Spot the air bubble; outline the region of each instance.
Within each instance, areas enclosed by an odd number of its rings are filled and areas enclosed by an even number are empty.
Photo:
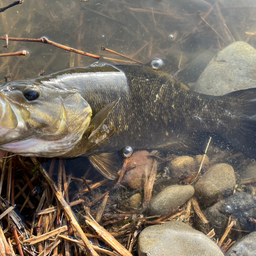
[[[133,148],[131,146],[128,146],[124,147],[121,151],[122,157],[124,158],[128,158],[132,156],[133,152]]]
[[[152,69],[156,70],[160,68],[164,65],[164,61],[160,58],[155,58],[151,61],[151,65]]]
[[[225,212],[231,214],[233,212],[233,208],[229,205],[226,205],[225,208]]]
[[[178,33],[179,32],[175,31],[174,32],[169,34],[168,37],[169,40],[171,41],[175,41],[177,39]]]

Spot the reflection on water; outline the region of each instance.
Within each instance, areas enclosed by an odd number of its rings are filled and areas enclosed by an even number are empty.
[[[192,88],[207,65],[216,53],[235,41],[244,41],[255,47],[256,43],[255,38],[256,23],[255,19],[256,5],[254,0],[215,1],[209,0],[182,0],[100,1],[63,0],[59,1],[26,1],[22,4],[18,5],[2,13],[0,21],[0,36],[7,34],[11,37],[30,38],[39,38],[44,36],[56,42],[102,56],[101,61],[117,64],[130,64],[127,60],[105,51],[101,51],[101,46],[108,48],[148,64],[155,56],[166,60],[164,70],[188,85]],[[57,161],[54,165],[49,162],[44,164],[56,181],[64,179],[69,188],[69,202],[84,199],[84,205],[89,206],[93,216],[116,235],[124,245],[129,245],[135,254],[138,233],[146,226],[176,219],[189,224],[207,234],[213,227],[216,234],[212,240],[221,239],[229,222],[235,228],[221,244],[224,251],[232,244],[227,239],[235,240],[247,233],[255,230],[256,209],[253,182],[255,182],[255,162],[214,138],[202,163],[202,156],[180,156],[170,155],[166,152],[155,153],[148,159],[148,151],[137,152],[129,159],[119,158],[119,164],[126,173],[122,185],[114,187],[116,182],[106,180],[92,168],[88,160],[81,158],[65,161],[66,173],[61,169],[63,165]],[[37,77],[39,73],[43,71],[48,74],[73,66],[86,66],[96,61],[87,57],[68,52],[46,44],[14,41],[9,43],[8,48],[1,48],[1,53],[14,52],[24,49],[30,51],[27,57],[13,57],[1,58],[0,71],[0,81],[4,83],[4,76],[10,74],[11,80]],[[22,198],[16,196],[15,203],[29,223],[41,197],[46,197],[42,203],[44,209],[56,204],[48,190],[42,195],[28,199],[28,209]],[[27,174],[15,174],[16,190],[20,190],[37,172],[27,157],[22,160],[13,160],[16,170],[26,170]],[[10,200],[10,185],[3,184],[2,196]],[[101,201],[109,190],[109,198],[104,209]],[[41,187],[42,191],[46,191],[44,184],[37,179],[34,184]],[[195,182],[199,168],[203,175],[199,182]],[[8,5],[10,1],[0,0],[0,7]],[[168,197],[160,197],[163,190],[172,195]],[[75,211],[85,214],[82,207],[76,206]],[[183,195],[173,202],[168,199],[178,195]],[[169,186],[179,184],[178,192]],[[52,220],[43,219],[51,223],[53,228],[54,219],[51,215]],[[154,200],[150,202],[152,185]],[[97,215],[102,206],[104,210],[102,215]],[[158,215],[155,219],[146,218],[153,215]],[[73,249],[77,254],[80,249]],[[65,178],[60,177],[62,171]],[[165,208],[167,201],[169,206]],[[27,188],[25,194],[29,193]],[[195,197],[191,198],[195,192]]]

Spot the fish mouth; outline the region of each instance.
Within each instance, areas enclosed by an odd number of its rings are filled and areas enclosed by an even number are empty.
[[[91,120],[92,112],[91,106],[86,102],[81,111],[77,114],[70,108],[68,104],[66,106],[62,105],[57,108],[61,111],[57,118],[60,118],[57,126],[50,133],[46,134],[42,128],[41,130],[31,127],[30,122],[33,116],[28,109],[21,104],[14,102],[1,92],[0,94],[0,150],[11,152],[24,156],[47,157],[57,157],[62,155],[73,149],[76,144],[80,141]],[[49,127],[51,128],[52,123],[49,122]],[[70,113],[75,113],[74,116]]]
[[[25,117],[29,117],[29,112],[25,109],[22,108],[9,100],[4,94],[0,93],[0,144],[7,143],[5,142],[11,141],[18,137],[26,128],[24,120]]]
[[[64,137],[54,141],[44,140],[34,137],[29,138],[20,140],[16,140],[12,142],[2,145],[0,145],[0,149],[11,152],[16,153],[23,156],[48,157],[59,157],[65,154],[69,151],[73,149],[73,148],[82,137],[84,131],[80,131],[76,133],[74,132],[69,133]],[[89,126],[91,119],[91,113],[89,108],[88,112],[84,118],[84,123],[85,130]]]

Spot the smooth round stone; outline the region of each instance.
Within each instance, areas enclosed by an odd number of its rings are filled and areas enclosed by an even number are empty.
[[[245,42],[238,41],[231,44],[222,50],[212,59],[203,72],[197,81],[195,86],[193,88],[194,91],[205,94],[212,95],[223,95],[234,91],[246,89],[251,88],[255,88],[256,82],[256,75],[255,71],[256,61],[256,50],[251,46]]]
[[[217,201],[218,199],[222,199],[223,196],[227,196],[231,195],[236,184],[236,179],[233,167],[230,165],[224,163],[220,163],[213,166],[199,179],[195,186],[195,194],[199,202],[204,205],[211,205]]]
[[[187,156],[180,156],[176,158],[169,162],[170,174],[170,176],[174,179],[178,178],[178,179],[184,175],[186,175],[194,171],[195,171],[195,161],[193,157]]]
[[[137,193],[133,195],[129,198],[129,203],[131,208],[136,209],[138,209],[141,203],[141,201],[142,197],[140,193]]]
[[[171,211],[187,202],[194,194],[194,187],[190,185],[173,185],[167,187],[163,190],[151,200],[149,210],[151,215],[163,215]]]
[[[206,154],[205,156],[203,164],[203,168],[205,166],[209,166],[210,161],[208,156]],[[196,161],[198,165],[200,165],[204,155],[196,155]]]
[[[255,256],[256,254],[256,231],[254,232],[253,232],[248,235],[247,235],[240,240],[235,243],[228,251],[226,254],[226,256]]]
[[[218,246],[205,235],[203,233],[196,230],[184,223],[173,221],[175,222],[170,222],[160,225],[155,225],[145,228],[141,233],[138,240],[138,252],[139,256],[200,256],[224,256],[224,255]]]

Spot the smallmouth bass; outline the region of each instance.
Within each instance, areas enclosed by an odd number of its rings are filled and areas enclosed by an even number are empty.
[[[93,165],[104,175],[113,180],[115,175],[101,153],[119,150],[127,145],[135,149],[161,149],[175,153],[202,153],[207,142],[199,138],[202,133],[219,135],[231,143],[233,147],[250,157],[255,157],[256,149],[256,89],[252,89],[234,92],[223,96],[211,96],[200,94],[187,90],[177,81],[161,70],[155,69],[149,65],[141,66],[115,66],[103,63],[86,67],[69,69],[49,75],[32,79],[9,82],[0,87],[0,149],[26,156],[53,157],[67,157],[88,156]]]

